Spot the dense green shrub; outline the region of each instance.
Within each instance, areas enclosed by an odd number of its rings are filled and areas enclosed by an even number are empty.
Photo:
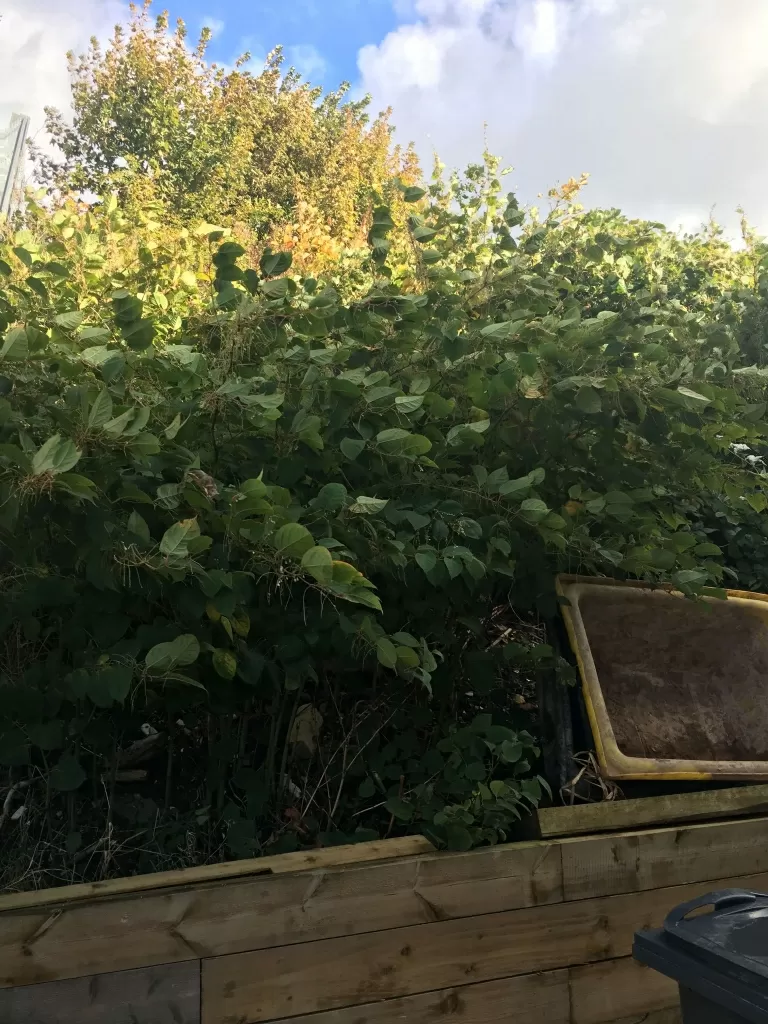
[[[243,267],[243,248],[215,227],[171,235],[149,222],[129,224],[112,199],[95,212],[30,210],[29,226],[0,249],[0,592],[0,761],[27,804],[5,839],[5,881],[19,885],[15,852],[36,849],[27,885],[417,829],[456,849],[499,840],[542,793],[536,739],[501,693],[518,678],[569,672],[535,626],[558,614],[552,576],[564,570],[669,580],[691,595],[721,585],[728,571],[720,546],[736,542],[722,530],[750,529],[767,502],[761,465],[744,459],[735,444],[758,450],[766,433],[765,401],[743,389],[736,332],[697,287],[689,304],[648,288],[655,233],[602,226],[572,207],[558,208],[544,220],[527,220],[512,196],[501,202],[492,169],[455,185],[453,204],[434,186],[432,207],[409,221],[419,271],[387,267],[390,213],[377,207],[370,230],[372,291],[348,305],[323,281],[291,276],[290,255],[265,251],[258,268]],[[493,642],[488,629],[498,606],[510,606],[521,623],[511,643]],[[602,303],[600,264],[621,261],[624,288]],[[410,187],[403,197],[422,206],[424,192]],[[146,781],[121,782],[131,770],[148,773]]]

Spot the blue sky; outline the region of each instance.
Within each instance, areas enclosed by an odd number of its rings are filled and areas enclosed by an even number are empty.
[[[285,47],[287,61],[296,65],[314,83],[333,89],[342,81],[356,82],[358,78],[357,53],[363,46],[379,43],[399,23],[391,0],[237,0],[175,0],[167,6],[172,17],[183,17],[194,37],[205,22],[216,30],[209,52],[212,59],[229,63],[242,51],[249,50],[257,60],[279,43]]]

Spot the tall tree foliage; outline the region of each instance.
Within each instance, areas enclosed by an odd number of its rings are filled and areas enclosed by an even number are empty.
[[[417,179],[419,171],[414,154],[393,149],[387,113],[371,121],[367,101],[347,101],[347,84],[328,94],[303,82],[295,69],[284,70],[281,49],[273,50],[260,73],[251,71],[249,54],[242,55],[231,71],[206,61],[210,32],[205,29],[194,49],[188,45],[186,28],[180,20],[172,33],[165,13],[151,23],[149,0],[140,9],[132,5],[129,27],[117,26],[106,51],[94,40],[85,56],[69,55],[74,117],[70,124],[58,110],[47,110],[47,129],[59,155],[39,158],[39,174],[45,183],[62,191],[89,190],[100,194],[118,186],[124,194],[132,188],[144,197],[151,192],[178,218],[203,217],[215,223],[241,221],[263,234],[274,225],[297,225],[298,234],[324,234],[339,246],[359,241],[373,192],[394,197],[393,178]]]

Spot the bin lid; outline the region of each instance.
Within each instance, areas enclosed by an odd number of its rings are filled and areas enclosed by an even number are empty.
[[[679,906],[667,916],[662,929],[637,933],[635,939],[634,954],[636,958],[701,994],[741,1014],[747,1020],[768,1024],[768,894],[735,889],[711,892]]]
[[[732,889],[711,893],[678,906],[667,917],[664,923],[664,932],[676,943],[718,965],[724,960],[741,969],[746,969],[764,979],[768,991],[768,894]]]

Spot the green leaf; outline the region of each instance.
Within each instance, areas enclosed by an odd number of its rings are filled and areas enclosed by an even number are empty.
[[[342,452],[350,461],[354,461],[359,455],[365,447],[366,443],[363,439],[359,439],[348,437],[344,437],[340,442],[340,448]]]
[[[104,670],[101,674],[105,677],[109,694],[113,701],[117,701],[123,703],[129,695],[133,678],[133,668],[129,665],[113,665]]]
[[[350,513],[358,514],[373,515],[383,510],[388,503],[388,499],[379,499],[374,497],[362,496],[358,496],[356,500],[349,508]]]
[[[35,276],[29,276],[26,280],[26,285],[41,298],[47,302],[49,299],[48,291],[43,281]]]
[[[417,648],[420,646],[420,642],[411,634],[404,632],[399,632],[392,635],[392,640],[397,642],[398,645],[413,648]]]
[[[12,251],[21,262],[28,268],[32,267],[33,259],[32,254],[25,248],[21,246],[15,246]]]
[[[502,758],[505,763],[516,763],[522,757],[523,749],[522,744],[518,741],[504,740],[501,747],[501,754]]]
[[[42,273],[43,271],[53,277],[64,279],[71,277],[70,271],[67,267],[60,263],[55,261],[47,262],[42,269],[38,269],[38,274]]]
[[[424,395],[409,394],[404,396],[399,396],[395,398],[395,405],[398,411],[406,415],[410,414],[421,408],[424,402]]]
[[[504,481],[498,485],[498,491],[502,496],[516,498],[528,493],[533,485],[529,474],[527,476],[513,480],[508,480]]]
[[[768,497],[764,494],[760,492],[756,493],[745,495],[746,500],[755,512],[760,513],[768,506]]]
[[[446,845],[449,850],[457,852],[463,852],[471,850],[474,844],[471,832],[465,826],[455,823],[448,823],[443,829]]]
[[[685,387],[678,387],[677,393],[689,401],[692,407],[699,408],[704,408],[711,403],[711,400],[705,396],[699,393]]]
[[[37,476],[47,473],[58,474],[67,472],[75,466],[81,457],[81,453],[70,440],[61,438],[57,433],[45,442],[32,458],[32,473]]]
[[[429,551],[422,551],[415,554],[415,560],[426,575],[433,570],[437,564],[437,557],[436,553]]]
[[[75,330],[80,326],[86,315],[82,311],[74,310],[76,311],[65,312],[54,317],[54,323],[58,326],[66,330]]]
[[[293,256],[290,252],[285,251],[274,253],[268,248],[260,260],[260,268],[263,275],[267,277],[272,277],[283,273],[289,269],[292,263]]]
[[[367,775],[358,788],[358,796],[367,800],[374,796],[376,792],[376,786],[372,779]]]
[[[243,282],[248,291],[251,295],[255,295],[258,291],[260,280],[256,271],[251,268],[247,268],[243,273]]]
[[[182,634],[170,642],[162,643],[156,645],[150,649],[145,658],[145,664],[148,672],[152,674],[166,674],[176,668],[190,665],[196,661],[200,653],[200,644],[195,634]]]
[[[337,483],[327,483],[319,492],[313,503],[314,507],[324,510],[331,511],[337,511],[342,508],[347,497],[347,489],[343,484]]]
[[[415,203],[422,199],[427,194],[425,189],[415,186],[404,187],[403,194],[403,198],[406,203]]]
[[[466,517],[462,517],[457,520],[455,526],[456,532],[463,536],[473,539],[481,539],[483,535],[482,526],[476,521]]]
[[[705,571],[692,569],[693,570],[681,570],[674,574],[674,579],[678,584],[690,586],[703,583],[707,578],[707,574]]]
[[[453,556],[444,556],[443,563],[451,579],[454,579],[461,575],[464,567],[463,561]]]
[[[231,651],[219,648],[214,650],[212,658],[213,667],[217,674],[223,679],[228,681],[233,679],[237,672],[237,660],[235,656]]]
[[[431,385],[431,378],[426,375],[418,375],[411,380],[409,386],[409,391],[410,395],[423,396],[428,392]]]
[[[112,417],[113,402],[111,396],[108,391],[105,389],[99,392],[90,409],[87,423],[89,428],[99,428],[105,425]]]
[[[539,522],[545,518],[549,513],[549,509],[545,502],[537,498],[525,499],[521,504],[520,509],[521,514],[530,522]]]
[[[273,545],[280,554],[291,557],[301,559],[306,552],[315,545],[314,537],[305,527],[298,523],[288,523],[278,529],[273,538]]]
[[[694,554],[700,557],[722,557],[722,550],[715,544],[710,542],[705,542],[698,545],[694,548]]]
[[[121,329],[123,337],[130,348],[137,351],[143,351],[151,346],[155,335],[155,330],[153,322],[148,319],[140,319],[127,324],[123,325]]]
[[[480,333],[482,337],[492,340],[508,340],[517,334],[525,324],[524,319],[516,319],[489,325],[481,329]]]
[[[225,241],[218,249],[213,258],[214,263],[217,267],[232,263],[241,256],[245,254],[245,250],[243,246],[234,241]]]
[[[170,425],[165,429],[164,434],[167,439],[172,440],[175,438],[182,426],[183,422],[181,414],[177,413]]]
[[[379,433],[376,438],[377,445],[389,454],[410,458],[426,454],[432,447],[431,441],[425,436],[418,434],[412,434],[408,431],[401,428],[390,428]]]
[[[13,361],[20,361],[26,359],[29,353],[28,335],[24,327],[14,327],[6,333],[2,347],[0,350],[0,360]]]
[[[134,510],[131,513],[128,519],[127,527],[130,532],[135,535],[148,544],[151,542],[151,536],[148,524],[140,514]]]
[[[301,562],[302,567],[314,577],[320,583],[324,585],[330,584],[333,580],[333,559],[330,551],[325,546],[314,546],[306,551],[302,557]]]
[[[135,407],[127,410],[116,417],[110,420],[103,425],[103,432],[113,438],[119,438],[129,426],[135,417],[136,411]]]
[[[196,519],[188,519],[176,523],[165,532],[160,543],[160,552],[167,557],[178,558],[187,556],[190,541],[200,536],[200,530]]]
[[[339,595],[350,601],[373,609],[379,612],[383,611],[382,610],[380,599],[368,589],[361,587],[357,587]]]
[[[575,395],[575,403],[578,409],[583,412],[589,414],[599,414],[602,410],[602,401],[599,392],[591,386],[585,385],[578,389]]]
[[[237,307],[241,300],[243,293],[230,282],[218,280],[215,283],[217,294],[215,300],[215,304],[218,309],[227,310],[232,310]]]
[[[385,802],[385,806],[387,811],[400,821],[407,822],[412,820],[415,812],[413,805],[398,797],[392,797]]]
[[[263,294],[270,300],[275,300],[284,298],[289,294],[290,286],[287,278],[280,278],[262,282],[260,287]]]
[[[380,637],[376,643],[377,658],[380,664],[389,669],[395,669],[397,662],[397,653],[395,645],[386,637]]]
[[[92,501],[96,500],[98,490],[95,482],[90,479],[79,474],[69,473],[64,473],[56,475],[56,486],[79,499]]]
[[[53,789],[62,792],[72,792],[78,789],[86,780],[87,776],[75,755],[67,753],[62,756],[52,770],[50,776],[50,784]]]
[[[399,664],[407,669],[415,669],[420,665],[419,656],[416,651],[406,646],[398,646],[396,649],[398,665]]]

